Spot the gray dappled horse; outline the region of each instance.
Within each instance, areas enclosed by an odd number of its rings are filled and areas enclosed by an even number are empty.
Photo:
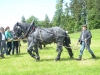
[[[34,25],[34,23],[31,25],[30,25],[26,23],[21,23],[17,22],[14,26],[13,30],[14,30],[17,37],[18,37],[22,36],[22,32],[24,35],[24,39],[27,35],[28,37],[29,45],[28,46],[28,50],[27,50],[31,57],[35,58],[36,60],[40,60],[40,57],[38,51],[38,45],[41,44],[49,44],[53,43],[53,42],[57,44],[57,49],[58,53],[56,59],[55,57],[56,62],[58,60],[60,60],[60,56],[62,52],[62,46],[65,46],[66,50],[67,49],[71,59],[72,58],[73,58],[72,48],[71,50],[69,43],[70,45],[70,38],[67,37],[67,35],[66,31],[61,28],[56,26],[56,27],[47,28],[43,28],[37,27]],[[33,47],[34,47],[36,54],[32,53]]]

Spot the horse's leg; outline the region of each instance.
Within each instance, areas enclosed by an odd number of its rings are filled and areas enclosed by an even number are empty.
[[[41,50],[42,48],[42,44],[40,43],[39,42],[38,46]]]
[[[40,60],[40,57],[38,51],[38,47],[37,46],[33,47],[35,48],[36,56],[36,60]]]
[[[27,52],[31,55],[30,56],[36,59],[35,54],[32,53],[34,45],[34,44],[35,43],[31,42],[28,47],[28,48]]]
[[[73,58],[73,53],[71,48],[69,44],[71,44],[71,41],[69,36],[65,33],[66,38],[65,36],[64,41],[63,43],[65,44],[63,44],[68,51],[68,52],[70,56],[70,58]]]
[[[28,37],[28,48],[30,44],[32,40],[32,38],[31,37]],[[35,51],[32,47],[31,51],[35,52]]]
[[[57,48],[58,54],[56,58],[54,59],[57,60],[55,61],[60,60],[60,58],[62,51],[62,43],[58,42],[57,44]]]
[[[44,49],[46,47],[45,43],[44,45]]]
[[[73,59],[73,53],[71,48],[69,44],[68,44],[64,47],[67,49],[71,59],[72,57]]]

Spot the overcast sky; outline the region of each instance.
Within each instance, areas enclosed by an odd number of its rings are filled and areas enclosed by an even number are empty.
[[[19,22],[21,21],[21,17],[24,15],[26,19],[30,17],[32,15],[36,17],[40,20],[44,20],[45,18],[45,14],[47,14],[51,21],[53,17],[56,9],[55,8],[56,4],[56,0],[0,0],[0,28],[1,26],[3,27],[10,26],[11,30],[12,29],[14,24],[18,21]],[[64,0],[65,2],[69,2],[71,0]]]

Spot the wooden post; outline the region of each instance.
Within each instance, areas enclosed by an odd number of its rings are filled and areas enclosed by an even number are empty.
[[[19,50],[19,54],[20,52],[20,39],[18,42]]]

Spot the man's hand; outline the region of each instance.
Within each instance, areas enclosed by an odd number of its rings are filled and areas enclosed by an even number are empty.
[[[87,41],[87,39],[85,39],[85,44]]]
[[[18,36],[18,40],[20,40],[20,38]]]

